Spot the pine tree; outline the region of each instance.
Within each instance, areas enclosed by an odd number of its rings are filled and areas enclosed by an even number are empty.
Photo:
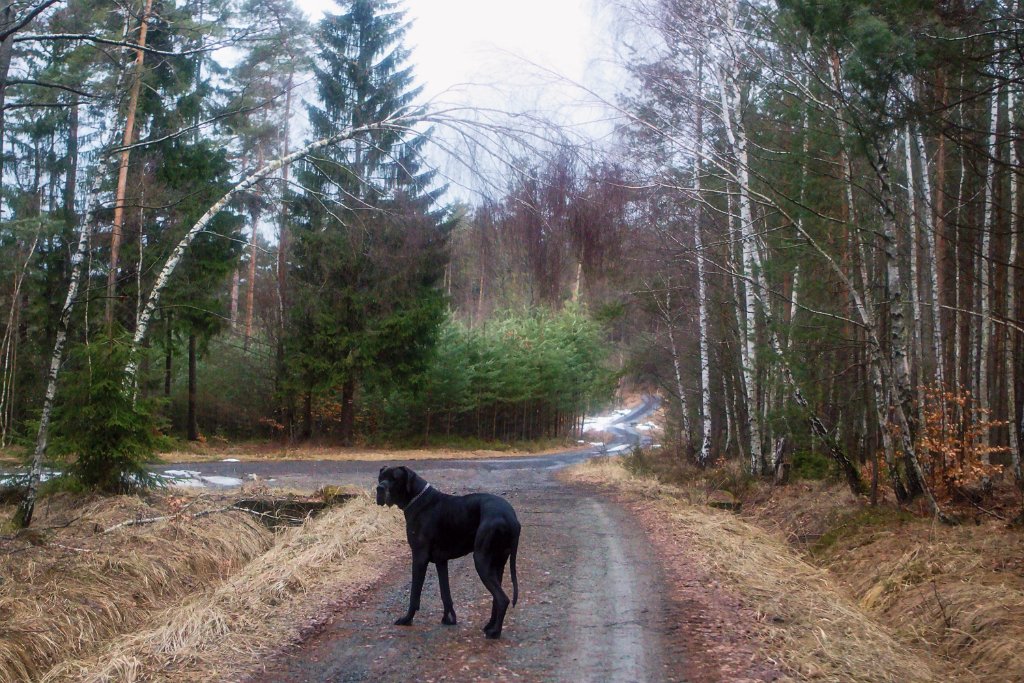
[[[443,297],[436,286],[444,271],[446,227],[441,212],[434,208],[440,189],[431,189],[434,174],[420,171],[418,160],[424,138],[386,129],[308,160],[296,175],[304,194],[293,198],[295,206],[292,272],[295,285],[287,347],[292,389],[301,392],[304,404],[303,435],[312,434],[313,398],[335,396],[341,406],[338,430],[342,443],[352,440],[356,393],[362,383],[386,383],[410,377],[424,366],[444,313]],[[314,52],[320,56],[314,67],[319,102],[308,109],[312,138],[322,138],[340,129],[380,121],[412,105],[419,92],[405,63],[410,52],[401,44],[408,24],[396,2],[356,0],[344,4],[345,12],[323,18],[316,36]]]

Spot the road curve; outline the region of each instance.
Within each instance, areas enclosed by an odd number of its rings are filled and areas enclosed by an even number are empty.
[[[281,460],[273,461],[211,462],[170,464],[154,467],[153,472],[162,473],[186,470],[197,474],[196,478],[214,478],[215,482],[238,482],[251,480],[254,476],[275,486],[311,489],[324,484],[353,484],[362,487],[369,487],[383,463],[376,461]],[[460,471],[475,474],[513,470],[541,470],[554,471],[620,447],[645,443],[650,438],[639,434],[632,424],[642,420],[660,405],[660,398],[645,395],[641,404],[615,420],[607,430],[615,437],[605,444],[591,448],[543,455],[484,459],[460,459],[418,460],[409,464],[419,473],[441,473],[447,478]],[[474,476],[469,481],[476,481],[481,489],[486,488],[487,480]],[[397,450],[395,463],[401,463],[401,452]],[[462,484],[461,477],[455,476],[453,481]]]

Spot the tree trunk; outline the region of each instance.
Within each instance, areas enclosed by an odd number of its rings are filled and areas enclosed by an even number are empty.
[[[17,376],[18,326],[20,315],[21,287],[38,244],[41,230],[37,229],[22,266],[15,274],[7,320],[3,338],[0,342],[0,448],[7,445],[9,432],[13,427],[14,414],[13,409],[15,390],[15,380]]]
[[[694,211],[694,234],[697,271],[698,302],[699,359],[701,383],[701,444],[697,457],[698,463],[703,466],[710,464],[712,456],[711,380],[710,365],[708,304],[705,248],[703,240],[703,207],[701,195],[701,176],[704,150],[703,127],[703,99],[698,97],[696,113],[696,151],[693,168],[693,182],[695,202]],[[698,56],[697,81],[701,83],[703,76],[703,58]]]
[[[170,312],[167,312],[165,319],[165,356],[164,379],[164,396],[168,398],[171,394],[172,380],[173,339]]]
[[[353,443],[354,419],[354,405],[355,381],[352,379],[347,379],[343,385],[342,390],[342,406],[340,422],[340,437],[342,445],[349,446]]]
[[[88,250],[89,239],[94,220],[103,175],[101,166],[96,169],[88,201],[89,211],[80,231],[78,245],[71,260],[72,268],[68,289],[58,322],[56,337],[47,378],[47,386],[42,407],[34,452],[31,462],[25,495],[20,503],[14,519],[15,525],[24,528],[31,523],[34,507],[42,472],[42,465],[48,443],[49,428],[57,386],[57,380],[62,362],[72,313],[77,299],[85,257]]]
[[[282,176],[282,199],[278,219],[277,281],[278,326],[276,353],[276,376],[278,387],[282,384],[285,373],[285,339],[287,298],[287,256],[289,247],[288,214],[288,204],[284,201],[289,189],[289,165],[284,165],[281,170]],[[282,153],[285,158],[289,155],[290,133],[290,116],[292,97],[294,70],[290,70],[288,75],[283,128],[282,133]],[[283,412],[288,415],[289,411],[286,405]]]
[[[312,390],[307,390],[304,397],[303,424],[302,438],[305,440],[311,439],[313,430],[312,401]]]
[[[230,326],[232,332],[237,331],[238,319],[238,306],[240,283],[240,265],[233,270],[229,298],[230,302],[229,306]]]
[[[147,0],[141,17],[137,49],[133,72],[133,80],[130,90],[122,143],[125,148],[121,151],[118,175],[111,238],[110,266],[107,279],[105,320],[109,335],[113,330],[113,315],[116,292],[116,284],[123,225],[130,151],[128,147],[134,143],[135,120],[143,73],[146,39],[153,0]]]
[[[941,301],[942,286],[940,261],[944,247],[941,238],[941,228],[932,222],[932,191],[929,173],[929,165],[927,151],[919,128],[914,128],[916,147],[920,161],[923,204],[922,214],[924,224],[925,248],[925,260],[929,263],[930,297],[932,312],[932,345],[933,349],[935,381],[942,388],[945,384],[945,362],[943,344],[943,319]],[[943,194],[941,186],[935,200]]]
[[[79,111],[79,100],[78,95],[73,95],[69,113],[66,162],[67,166],[63,200],[63,209],[65,217],[65,224],[73,229],[77,224],[77,216],[75,210],[75,197],[77,190],[78,149]]]
[[[1019,294],[1024,288],[1024,279],[1019,262],[1020,229],[1018,207],[1019,181],[1018,177],[1019,163],[1015,134],[1015,94],[1013,88],[1009,88],[1007,94],[1007,104],[1009,135],[1010,201],[1010,248],[1007,305],[1007,318],[1018,319]],[[1024,474],[1021,463],[1021,448],[1024,444],[1024,418],[1018,409],[1017,402],[1018,363],[1017,356],[1020,340],[1020,333],[1014,326],[1006,326],[1007,338],[1004,359],[1004,374],[1008,388],[1008,411],[1011,463],[1018,487],[1024,489]]]
[[[692,442],[688,408],[681,373],[680,358],[674,334],[674,317],[671,311],[671,279],[666,286],[664,316],[669,341],[680,413],[680,429],[684,446],[688,447]]]
[[[0,199],[3,195],[2,191],[4,171],[4,148],[6,91],[9,72],[13,54],[14,33],[0,40]],[[0,12],[0,34],[5,34],[15,26],[14,3],[10,2]],[[0,204],[0,210],[2,210],[2,204]]]
[[[999,147],[997,138],[998,118],[998,106],[1002,88],[998,87],[992,94],[987,147],[988,157],[986,164],[984,197],[984,212],[981,237],[982,241],[977,261],[977,270],[980,286],[980,308],[978,354],[977,364],[978,370],[977,394],[976,399],[984,419],[990,419],[986,413],[990,407],[989,374],[989,357],[991,341],[991,305],[992,263],[993,256],[991,252],[995,195],[995,164],[999,154]],[[989,443],[989,430],[985,428],[980,435],[980,444],[982,448],[982,461],[989,465],[989,454],[986,448]]]
[[[741,332],[741,348],[742,366],[746,397],[746,415],[749,437],[750,472],[756,475],[763,471],[763,461],[760,416],[758,405],[759,387],[757,379],[756,358],[756,321],[755,272],[759,267],[751,205],[747,144],[735,78],[736,64],[719,64],[719,83],[722,105],[723,124],[736,165],[736,179],[739,191],[739,217],[741,230],[743,259],[741,271],[744,279],[745,303],[745,324]],[[730,1],[726,26],[730,34],[734,33],[734,8]]]
[[[205,212],[182,238],[173,250],[159,273],[142,312],[132,340],[130,359],[126,367],[127,380],[134,385],[138,366],[137,352],[145,336],[164,289],[190,245],[216,215],[237,195],[245,192],[275,172],[315,151],[362,133],[384,130],[408,124],[413,118],[404,112],[400,112],[389,119],[343,131],[310,143],[295,152],[280,158],[253,172],[232,188]]]
[[[248,266],[248,276],[246,300],[245,327],[244,349],[247,350],[252,336],[254,300],[257,264],[256,223],[254,218],[252,232],[250,250],[250,258]]]
[[[187,437],[189,441],[195,441],[199,439],[199,432],[197,420],[197,338],[195,334],[190,332],[188,340],[188,390]]]

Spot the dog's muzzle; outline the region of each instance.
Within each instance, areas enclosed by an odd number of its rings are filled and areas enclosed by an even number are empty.
[[[376,503],[381,506],[387,505],[390,501],[389,500],[389,492],[388,488],[381,483],[379,483],[376,488]]]

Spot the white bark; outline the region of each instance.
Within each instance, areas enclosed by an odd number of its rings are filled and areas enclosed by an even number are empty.
[[[743,253],[742,271],[745,282],[745,324],[742,335],[741,352],[746,398],[746,412],[750,441],[749,447],[750,469],[753,474],[760,474],[763,468],[761,424],[758,402],[759,391],[756,368],[756,335],[757,301],[754,290],[757,272],[760,268],[755,239],[750,188],[747,143],[739,102],[736,80],[738,66],[734,59],[725,57],[718,66],[719,72],[718,82],[721,98],[723,124],[736,167],[735,175],[739,192],[739,214]],[[735,34],[735,8],[732,2],[727,2],[725,28],[731,41]]]
[[[698,293],[699,343],[699,356],[701,383],[701,403],[702,437],[698,458],[698,462],[703,465],[709,464],[711,459],[711,434],[712,430],[711,409],[709,331],[708,309],[705,258],[702,223],[702,213],[698,199],[695,220],[694,233],[697,268]],[[699,198],[700,190],[700,157],[698,153],[694,166],[694,194]],[[698,140],[698,148],[703,143]]]
[[[674,334],[674,319],[671,306],[671,282],[666,290],[664,315],[669,338],[677,394],[681,418],[680,424],[684,442],[691,443],[691,429],[689,419],[689,414],[681,372],[679,353]]]
[[[909,124],[905,128],[904,141],[907,203],[910,220],[909,232],[910,268],[909,292],[913,317],[911,345],[915,366],[915,386],[919,387],[923,385],[923,340],[924,336],[920,297],[918,254],[918,237],[920,230],[914,187],[914,178],[911,145],[911,130]],[[924,403],[917,400],[917,417],[919,426],[924,424]]]
[[[72,269],[68,289],[58,322],[56,337],[47,378],[47,385],[38,428],[36,444],[30,466],[25,495],[16,514],[16,523],[26,528],[31,522],[42,471],[42,465],[48,443],[50,423],[57,386],[57,381],[64,354],[71,317],[78,295],[91,230],[94,222],[103,175],[102,163],[95,169],[87,203],[88,211],[81,225],[78,244],[71,260]]]
[[[803,231],[803,226],[798,224],[797,229],[829,263],[831,268],[847,286],[854,307],[865,329],[868,343],[869,369],[876,416],[882,441],[884,455],[894,491],[903,490],[896,463],[895,447],[888,425],[887,407],[890,402],[887,392],[878,329],[871,312],[874,308],[867,265],[861,245],[860,233],[857,229],[857,215],[854,199],[854,185],[852,168],[848,152],[843,145],[840,160],[842,165],[848,224],[850,231],[850,253],[856,264],[854,276],[848,278],[840,266]],[[830,72],[833,87],[837,93],[841,90],[840,71],[837,57],[833,56]],[[837,119],[841,139],[846,140],[848,127],[840,114]],[[859,276],[860,289],[855,288],[854,281]]]
[[[932,214],[933,203],[929,169],[928,153],[920,129],[913,128],[916,149],[920,162],[921,194],[923,202],[922,219],[924,225],[925,247],[925,260],[929,263],[930,297],[932,312],[932,342],[935,367],[934,368],[936,383],[941,387],[945,385],[944,369],[943,334],[939,284],[939,255],[937,251],[937,230]]]
[[[1018,181],[1019,161],[1013,132],[1015,115],[1015,98],[1013,89],[1009,87],[1007,97],[1007,109],[1010,133],[1009,154],[1010,180],[1010,262],[1007,302],[1008,317],[1015,318],[1017,309],[1017,294],[1024,285],[1024,277],[1017,267],[1020,236],[1018,232],[1017,215]],[[1024,476],[1022,472],[1020,448],[1024,441],[1024,419],[1017,422],[1016,369],[1016,337],[1019,333],[1012,326],[1006,326],[1007,339],[1004,360],[1004,371],[1008,389],[1008,413],[1011,456],[1011,462],[1018,485],[1024,482]]]
[[[980,284],[980,305],[978,357],[978,378],[977,405],[983,411],[987,411],[989,406],[989,349],[991,338],[990,304],[991,274],[991,238],[994,207],[995,179],[995,167],[994,160],[998,152],[997,136],[999,89],[992,94],[990,110],[988,150],[989,158],[986,164],[984,203],[984,214],[982,228],[982,244],[977,258],[978,268],[977,274]],[[988,430],[984,430],[980,436],[980,442],[983,448],[989,444]],[[983,451],[982,459],[985,464],[989,464],[989,454]]]

